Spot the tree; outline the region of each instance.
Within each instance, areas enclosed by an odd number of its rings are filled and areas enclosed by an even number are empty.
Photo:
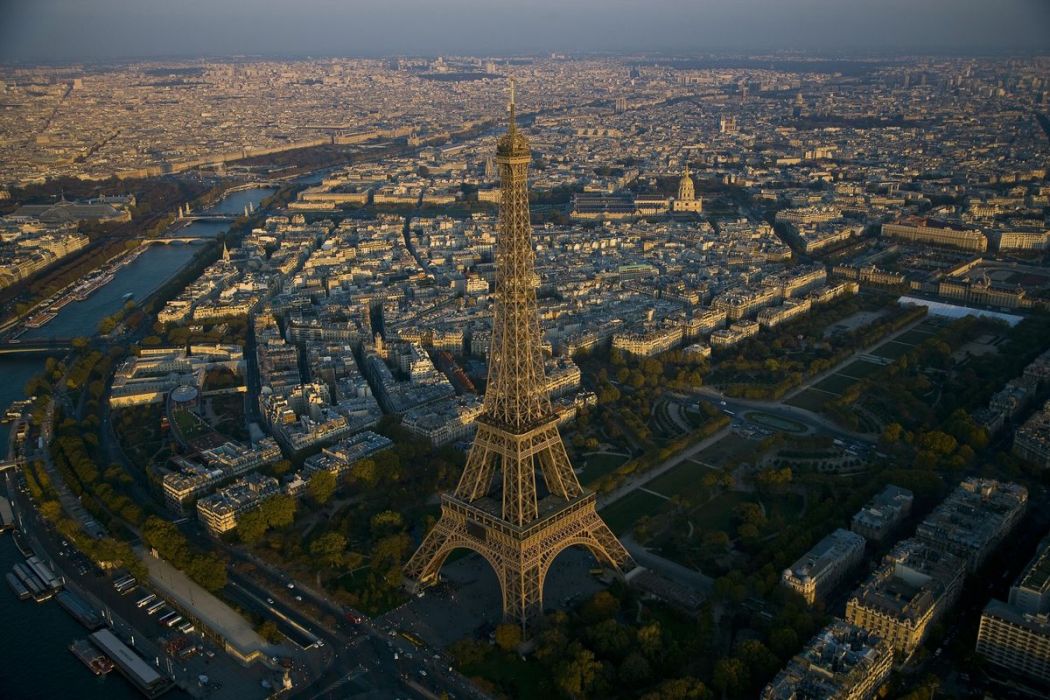
[[[347,543],[345,536],[337,532],[327,532],[319,537],[310,544],[309,551],[322,565],[331,568],[339,567],[344,561],[344,553]]]
[[[596,593],[583,607],[581,614],[585,621],[594,622],[611,618],[619,611],[620,605],[619,600],[606,590],[601,590]]]
[[[798,635],[792,627],[778,627],[770,632],[769,644],[772,651],[784,661],[794,655],[798,650],[799,642]]]
[[[262,507],[264,510],[267,523],[269,527],[279,528],[288,526],[294,522],[296,507],[296,501],[294,497],[282,494],[272,497],[263,503]]]
[[[636,652],[628,655],[619,667],[618,676],[621,681],[629,686],[638,686],[643,684],[648,681],[652,673],[652,669],[648,661],[640,654]]]
[[[318,503],[323,505],[329,501],[334,493],[336,488],[336,476],[327,470],[317,471],[308,483],[308,490],[311,497]]]
[[[747,669],[744,662],[737,658],[724,658],[718,660],[715,665],[712,678],[714,686],[724,694],[735,696],[742,695],[748,684]]]
[[[663,639],[662,630],[658,622],[654,622],[639,628],[636,638],[638,647],[647,658],[651,660],[656,660],[663,649]]]
[[[237,530],[238,535],[242,542],[250,545],[258,543],[265,534],[268,528],[267,521],[262,509],[258,509],[244,514],[238,519]]]
[[[511,623],[504,623],[499,625],[495,629],[495,640],[500,649],[506,652],[514,651],[522,641],[522,633],[519,625]]]
[[[353,464],[350,469],[350,477],[354,482],[358,482],[368,488],[374,486],[378,479],[378,474],[375,461],[366,458],[358,461]]]
[[[373,515],[370,521],[370,528],[374,536],[379,536],[402,530],[404,526],[403,517],[400,512],[388,510]]]
[[[595,658],[593,652],[577,645],[577,649],[572,658],[562,663],[555,673],[555,681],[558,688],[562,693],[571,697],[587,697],[598,676],[602,666],[601,662]]]
[[[958,443],[956,439],[952,436],[940,431],[931,431],[921,435],[919,439],[919,446],[932,452],[939,455],[950,455],[956,450]]]
[[[586,628],[585,634],[589,647],[604,657],[618,659],[623,657],[631,647],[632,637],[629,628],[614,619],[607,619]]]
[[[893,445],[900,442],[905,430],[900,423],[891,423],[882,430],[882,443],[888,445]]]
[[[710,700],[712,695],[709,689],[700,681],[691,677],[673,679],[664,681],[654,690],[642,696],[642,700]]]
[[[273,620],[265,620],[259,627],[257,631],[265,640],[273,644],[281,643],[282,639],[282,636]]]

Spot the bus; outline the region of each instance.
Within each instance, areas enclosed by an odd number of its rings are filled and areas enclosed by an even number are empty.
[[[176,614],[175,617],[168,620],[165,623],[167,627],[171,628],[178,624],[178,623],[183,621],[183,616]]]
[[[136,602],[136,607],[141,608],[145,607],[156,600],[157,598],[156,594],[150,593]]]
[[[146,611],[148,615],[152,616],[158,612],[165,607],[166,603],[162,600],[158,600],[148,607]]]
[[[404,630],[399,631],[399,633],[402,637],[418,648],[424,647],[424,642],[419,638],[413,634]]]
[[[178,613],[174,611],[170,611],[159,618],[158,621],[161,624],[167,624],[167,622],[176,617],[179,617]]]

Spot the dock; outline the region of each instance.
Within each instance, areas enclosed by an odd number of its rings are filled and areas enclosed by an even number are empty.
[[[34,551],[26,541],[25,537],[20,530],[17,530],[12,533],[12,538],[17,548],[21,554],[27,558],[34,555]]]
[[[56,599],[60,606],[66,610],[75,619],[90,631],[98,630],[104,626],[105,622],[99,612],[76,594],[66,590],[57,594]]]
[[[6,575],[6,579],[9,586],[16,595],[19,600],[27,600],[33,596],[27,587],[26,587],[14,573],[8,572]]]
[[[93,644],[97,647],[113,661],[117,669],[141,692],[149,698],[156,698],[174,687],[172,681],[162,675],[133,650],[126,645],[106,627],[91,634],[89,638]]]
[[[10,503],[6,497],[0,496],[0,533],[9,530],[16,528],[16,524],[13,512]]]

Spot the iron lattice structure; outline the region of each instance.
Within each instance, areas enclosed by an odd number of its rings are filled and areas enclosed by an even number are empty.
[[[483,556],[496,572],[502,591],[504,618],[519,622],[525,631],[542,611],[543,585],[551,564],[560,552],[573,545],[584,545],[601,562],[623,573],[635,567],[633,560],[596,511],[595,496],[581,487],[568,459],[546,388],[536,296],[537,280],[528,205],[527,168],[531,156],[528,142],[516,128],[512,85],[509,131],[497,141],[497,156],[501,185],[496,256],[496,283],[493,328],[484,408],[463,473],[453,494],[441,494],[441,517],[405,566],[406,579],[414,590],[435,583],[442,564],[453,549],[468,548]],[[537,471],[542,475],[547,492],[541,497],[538,492]]]

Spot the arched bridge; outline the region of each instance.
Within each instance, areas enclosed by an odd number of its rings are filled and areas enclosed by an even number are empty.
[[[212,240],[212,237],[175,236],[164,236],[166,237],[148,238],[140,239],[141,243],[145,245],[157,244],[186,245],[197,245]]]

